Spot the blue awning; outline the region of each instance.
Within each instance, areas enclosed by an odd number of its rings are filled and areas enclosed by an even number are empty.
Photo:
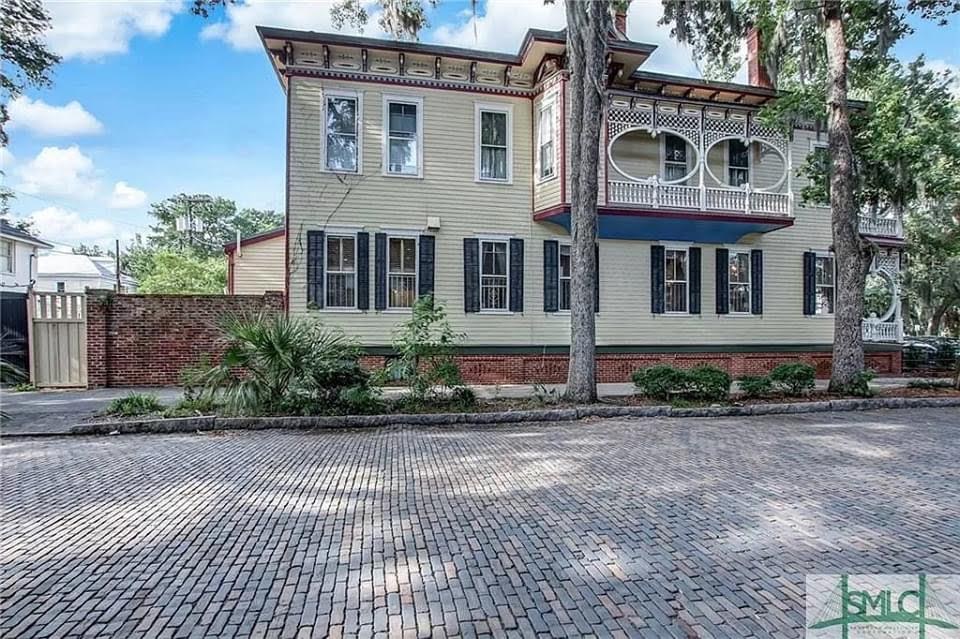
[[[746,235],[769,232],[793,225],[793,218],[771,216],[716,214],[699,212],[600,208],[598,214],[598,235],[600,239],[667,241],[683,241],[706,244],[736,243]],[[569,207],[537,216],[536,220],[557,225],[570,232],[570,216]]]

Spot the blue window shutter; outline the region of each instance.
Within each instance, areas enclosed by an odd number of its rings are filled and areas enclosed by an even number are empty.
[[[815,289],[816,267],[816,253],[812,252],[805,252],[803,255],[803,311],[804,315],[814,315],[816,311]]]
[[[387,304],[387,236],[383,233],[377,233],[375,236],[375,310],[386,310]]]
[[[655,314],[663,314],[665,306],[665,274],[664,270],[665,250],[663,246],[653,245],[650,247],[651,263],[651,311]]]
[[[559,270],[559,242],[555,240],[544,240],[543,244],[544,258],[543,270],[544,284],[543,300],[544,304],[544,312],[557,312],[559,309],[558,286]]]
[[[721,247],[716,250],[716,314],[729,314],[729,250]]]
[[[324,231],[307,231],[307,305],[316,308],[323,308],[324,304],[323,288],[324,272]]]
[[[509,310],[512,312],[523,312],[524,280],[524,241],[521,239],[510,239],[509,244],[509,257],[510,263],[509,286]]]
[[[465,238],[463,242],[464,261],[464,311],[467,313],[478,313],[480,309],[479,275],[480,271],[479,256],[479,240],[475,238]]]
[[[369,310],[369,233],[365,232],[357,232],[356,259],[357,280],[356,284],[357,304],[358,309],[363,310]]]
[[[688,306],[690,314],[701,314],[701,248],[697,247],[692,247],[688,250],[689,262],[688,268],[689,274],[689,304]]]
[[[600,309],[600,281],[601,277],[600,262],[600,253],[598,242],[595,246],[596,281],[595,286],[595,313],[598,313]]]
[[[419,259],[418,267],[419,273],[418,294],[421,296],[434,294],[435,265],[435,238],[431,235],[421,235],[419,238]]]
[[[752,314],[759,315],[763,313],[763,254],[762,250],[751,250],[751,310]]]

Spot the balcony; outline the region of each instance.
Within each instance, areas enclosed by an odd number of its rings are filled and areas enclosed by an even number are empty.
[[[902,221],[897,217],[874,217],[866,215],[860,215],[859,220],[859,229],[861,234],[872,237],[887,239],[893,239],[902,240],[904,236]]]
[[[792,199],[789,193],[778,193],[752,190],[748,187],[737,189],[689,186],[673,184],[663,184],[655,179],[650,181],[632,181],[610,180],[608,184],[607,203],[656,209],[688,210],[695,211],[711,211],[755,215],[790,216],[792,209]]]
[[[903,341],[903,334],[902,323],[899,319],[891,321],[880,321],[876,319],[864,319],[862,322],[862,339],[866,342],[885,342],[898,343]]]

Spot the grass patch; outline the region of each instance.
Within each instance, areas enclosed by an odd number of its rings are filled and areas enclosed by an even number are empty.
[[[200,397],[184,398],[175,405],[163,411],[164,418],[171,418],[192,417],[216,414],[220,408],[220,404],[209,397],[202,396]]]
[[[159,413],[164,410],[164,406],[159,401],[156,396],[148,394],[132,393],[127,396],[115,399],[104,409],[103,414],[108,415],[125,417]]]

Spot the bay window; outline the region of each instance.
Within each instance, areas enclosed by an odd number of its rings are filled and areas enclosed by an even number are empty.
[[[554,103],[550,102],[543,105],[539,112],[539,122],[538,131],[539,135],[538,144],[539,178],[544,179],[553,177],[555,172],[554,163],[555,147],[554,136]]]
[[[328,308],[356,308],[356,240],[354,236],[329,235],[326,240],[326,264],[325,303]]]
[[[686,313],[688,301],[688,257],[686,249],[676,249],[666,248],[664,252],[665,266],[664,272],[665,278],[665,312],[670,313]]]
[[[339,172],[360,173],[360,143],[359,122],[360,101],[356,95],[328,93],[325,102],[325,156],[324,165],[326,170]]]
[[[508,241],[480,240],[481,259],[480,280],[480,311],[508,311]]]
[[[508,105],[485,105],[477,104],[476,109],[476,180],[509,183],[512,179],[512,107]]]

